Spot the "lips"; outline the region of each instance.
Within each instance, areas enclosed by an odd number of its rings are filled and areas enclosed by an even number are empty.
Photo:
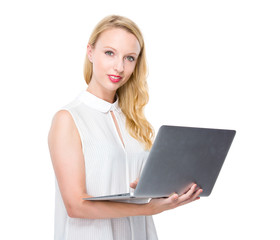
[[[108,75],[109,79],[113,82],[115,83],[119,82],[122,78],[121,76],[113,75]]]

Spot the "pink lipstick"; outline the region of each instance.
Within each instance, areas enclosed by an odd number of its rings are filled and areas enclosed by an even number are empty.
[[[108,75],[109,79],[113,82],[115,83],[119,82],[122,78],[121,76],[113,75]]]

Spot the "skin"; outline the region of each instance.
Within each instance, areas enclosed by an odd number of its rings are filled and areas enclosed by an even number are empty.
[[[143,215],[154,215],[189,203],[198,199],[202,189],[197,188],[196,184],[192,184],[186,188],[185,194],[179,195],[175,193],[167,198],[152,199],[149,203],[145,204],[122,203],[109,201],[88,201],[81,199],[87,197],[92,197],[86,193],[85,167],[81,141],[78,131],[72,118],[69,112],[65,110],[60,110],[54,115],[48,137],[48,143],[53,166],[60,190],[68,215],[73,218],[84,218],[93,219],[116,218]],[[89,59],[93,65],[93,75],[91,81],[88,86],[87,91],[106,101],[113,103],[117,89],[127,82],[133,71],[140,51],[140,46],[138,41],[134,35],[121,29],[113,28],[103,32],[98,39],[94,48],[89,45],[87,47],[87,54]],[[114,83],[108,77],[109,74],[117,75],[122,77],[121,81]],[[129,185],[133,188],[137,187],[138,179]]]
[[[115,28],[104,31],[100,36],[93,49],[90,45],[87,45],[87,52],[88,58],[93,65],[93,75],[91,81],[88,86],[87,90],[96,96],[106,101],[113,103],[114,99],[117,89],[126,83],[133,72],[137,61],[137,58],[141,50],[140,45],[137,39],[134,35],[123,30]],[[109,80],[108,75],[115,75],[123,77],[118,83],[113,83]]]

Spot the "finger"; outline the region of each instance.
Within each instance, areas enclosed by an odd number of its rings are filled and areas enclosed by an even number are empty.
[[[133,182],[131,183],[130,184],[131,189],[132,188],[136,188],[137,184],[138,183]]]
[[[175,194],[176,194],[178,193],[175,192],[171,193],[168,197],[168,198]]]
[[[180,202],[179,206],[186,205],[184,204],[191,203],[192,201],[199,200],[200,198],[199,196],[203,191],[204,190],[200,189],[198,190],[194,193],[192,197],[182,202]]]
[[[179,195],[178,194],[174,192],[175,193],[173,193],[170,195],[169,196],[166,200],[168,204],[177,202],[179,197]]]
[[[132,183],[136,185],[137,185],[139,181],[139,178],[138,178]]]
[[[194,184],[196,183],[191,183],[189,184],[188,184],[184,190],[181,192],[184,194],[190,190],[193,185]]]
[[[195,191],[195,189],[197,185],[198,184],[193,184],[191,188],[190,187],[189,191],[179,197],[179,202],[183,202],[186,201],[191,198],[191,197]]]
[[[197,189],[199,190],[195,190],[195,191],[191,197],[190,196],[189,201],[193,201],[194,200],[198,197],[199,197],[199,195],[204,191],[201,189]]]
[[[138,183],[139,179],[138,177],[134,182],[130,183],[130,187],[135,189]]]
[[[177,201],[179,197],[180,196],[176,193],[171,196],[172,201]]]
[[[199,195],[204,191],[202,189],[198,189],[193,195],[191,198],[191,200],[195,200],[196,198],[200,198]]]

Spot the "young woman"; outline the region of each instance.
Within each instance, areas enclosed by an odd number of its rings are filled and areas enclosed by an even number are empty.
[[[151,126],[144,116],[143,109],[148,101],[148,96],[146,80],[147,71],[145,55],[145,47],[142,35],[138,27],[130,20],[124,17],[112,15],[105,18],[96,26],[89,40],[84,68],[84,75],[88,88],[83,91],[70,103],[57,112],[53,119],[48,138],[49,149],[56,177],[55,233],[55,239],[77,239],[81,240],[94,239],[106,240],[157,239],[157,235],[151,215],[175,208],[199,199],[199,195],[202,191],[193,184],[186,193],[180,196],[173,194],[169,198],[155,199],[143,204],[106,201],[87,201],[82,199],[86,197],[123,193],[135,188],[144,165],[147,158],[148,152],[152,145],[153,131]]]

